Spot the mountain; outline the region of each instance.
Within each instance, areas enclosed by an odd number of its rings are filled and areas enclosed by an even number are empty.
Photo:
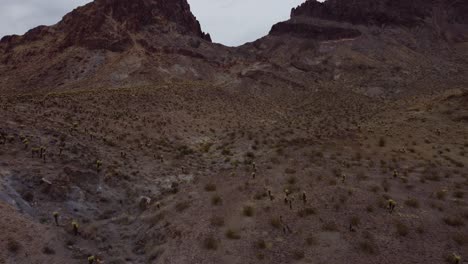
[[[438,87],[449,81],[454,83],[466,83],[467,79],[461,72],[465,71],[468,57],[468,28],[465,13],[467,6],[466,1],[375,1],[371,0],[351,1],[330,0],[323,2],[309,0],[291,11],[291,20],[278,23],[272,27],[269,35],[245,46],[243,48],[267,60],[281,70],[271,70],[271,74],[293,80],[306,86],[309,81],[330,83],[369,95],[377,89],[379,95],[386,96],[409,92],[417,94],[420,90],[414,87],[408,88],[416,82],[431,90],[440,88],[429,88],[436,82]]]
[[[304,87],[311,82],[351,82],[357,86],[373,86],[386,90],[386,95],[400,92],[393,89],[388,90],[386,86],[405,85],[425,76],[433,77],[455,75],[450,80],[465,81],[465,77],[459,74],[466,65],[467,47],[466,1],[387,1],[365,0],[349,2],[337,0],[330,0],[322,3],[310,0],[291,11],[291,19],[273,26],[269,35],[256,41],[237,48],[230,48],[211,43],[210,35],[203,32],[186,1],[142,0],[134,1],[112,0],[97,0],[68,14],[57,24],[49,27],[41,26],[31,30],[23,36],[7,36],[0,41],[0,85],[9,91],[65,90],[80,87],[120,87],[186,80],[203,80],[228,86],[249,85],[289,86]],[[408,78],[399,78],[400,73],[404,73]]]
[[[41,26],[31,30],[23,36],[6,36],[0,42],[0,55],[1,69],[0,84],[10,90],[20,89],[27,91],[41,89],[51,89],[64,86],[77,87],[92,84],[110,85],[152,81],[158,81],[176,77],[197,79],[203,77],[203,68],[218,63],[210,60],[215,49],[224,49],[211,44],[210,35],[202,31],[199,23],[190,11],[188,3],[184,0],[171,1],[153,0],[126,1],[121,0],[98,0],[76,9],[67,15],[58,23],[52,26]],[[193,67],[187,67],[187,58],[192,60]],[[179,59],[182,66],[176,66]],[[146,77],[150,72],[152,76]],[[14,79],[10,78],[14,74]]]

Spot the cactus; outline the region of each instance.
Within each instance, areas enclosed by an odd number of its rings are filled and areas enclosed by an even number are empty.
[[[78,233],[79,225],[77,222],[78,221],[73,220],[72,223],[73,232],[75,236],[77,236],[79,232]]]
[[[455,264],[460,264],[461,262],[461,256],[460,256],[455,253],[453,253],[453,258],[452,256],[453,262]]]
[[[100,160],[96,160],[96,170],[99,172],[101,169],[103,162]]]
[[[93,255],[92,255],[88,257],[88,262],[89,264],[93,264],[96,263],[96,257]]]
[[[395,208],[397,203],[393,200],[391,199],[389,199],[388,202],[388,208],[390,213],[392,213],[393,212]]]
[[[25,138],[24,137],[23,141],[22,141],[25,147],[25,149],[27,149],[29,145],[29,140]]]
[[[273,200],[273,196],[271,190],[268,189],[267,193],[268,191],[268,195],[271,202]]]
[[[252,179],[255,179],[256,177],[256,173],[254,171],[252,174]]]
[[[58,222],[59,214],[59,213],[55,211],[54,213],[53,211],[53,215],[55,222],[56,226],[59,226],[59,220]]]
[[[43,158],[43,154],[44,156],[47,149],[46,147],[42,146],[40,148],[40,158]]]
[[[397,178],[399,174],[397,170],[394,170],[393,173],[393,177],[396,178]]]

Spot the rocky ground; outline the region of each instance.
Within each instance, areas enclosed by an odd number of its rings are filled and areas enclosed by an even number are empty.
[[[314,96],[298,95],[283,101],[262,101],[251,94],[233,95],[232,91],[202,83],[176,83],[169,86],[140,87],[129,89],[88,90],[4,98],[1,106],[3,119],[1,152],[2,206],[1,226],[6,228],[1,240],[3,263],[84,263],[89,255],[95,254],[108,263],[284,263],[440,263],[453,254],[464,255],[468,252],[467,159],[467,91],[455,90],[411,100],[397,100],[388,103],[363,100],[362,96],[313,92]],[[79,222],[79,236],[72,233],[72,220]],[[387,208],[390,198],[397,203],[392,214]],[[59,227],[54,224],[53,212],[59,212]],[[312,111],[311,104],[320,106],[323,111]],[[36,151],[45,148],[44,159]]]

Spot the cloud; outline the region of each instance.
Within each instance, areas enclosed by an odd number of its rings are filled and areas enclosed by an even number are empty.
[[[288,19],[291,9],[305,0],[192,0],[188,0],[191,6],[192,11],[201,23],[203,30],[210,33],[214,41],[230,46],[240,45],[246,42],[253,41],[267,34],[269,30],[274,23]],[[0,36],[15,34],[23,34],[28,30],[39,25],[51,25],[57,23],[64,15],[80,5],[86,4],[89,0],[12,0],[1,0],[0,19]]]

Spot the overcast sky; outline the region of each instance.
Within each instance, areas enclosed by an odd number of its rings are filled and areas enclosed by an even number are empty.
[[[267,34],[269,30],[274,23],[288,19],[291,8],[298,5],[306,0],[188,0],[195,15],[201,22],[203,30],[210,33],[214,42],[222,43],[226,45],[233,46],[240,45],[246,42],[252,41]],[[0,38],[5,35],[16,34],[22,34],[31,28],[40,25],[51,25],[56,23],[60,20],[62,16],[78,6],[91,2],[90,0],[0,0]]]

